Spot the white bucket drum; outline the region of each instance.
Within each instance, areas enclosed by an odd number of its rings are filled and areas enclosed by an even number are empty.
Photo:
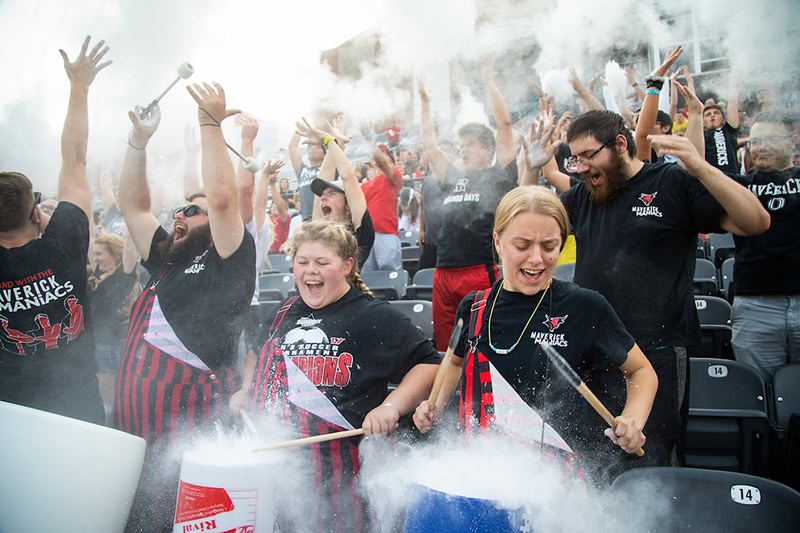
[[[147,445],[142,438],[102,426],[10,403],[0,402],[0,425],[2,436],[0,443],[0,531],[17,533],[53,531],[118,532],[124,529],[137,487]]]
[[[245,533],[273,533],[275,526],[275,481],[281,473],[281,454],[271,453],[252,453],[249,447],[235,449],[218,447],[213,449],[196,449],[185,452],[182,459],[180,481],[173,532],[180,533],[199,531],[235,531]]]

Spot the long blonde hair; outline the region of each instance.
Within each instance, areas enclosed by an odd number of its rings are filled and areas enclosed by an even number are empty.
[[[354,235],[343,224],[333,221],[320,220],[303,222],[295,231],[290,254],[293,261],[300,245],[311,242],[321,242],[325,244],[332,250],[344,261],[353,259],[353,266],[347,280],[362,292],[372,295],[370,290],[363,281],[359,273],[358,265],[359,253],[358,244]]]
[[[91,291],[95,291],[99,288],[100,284],[113,274],[120,268],[122,262],[124,246],[124,240],[116,234],[108,233],[99,236],[94,239],[93,243],[103,245],[114,260],[114,266],[108,270],[97,275],[93,273],[88,280],[88,284]],[[120,316],[129,317],[132,305],[139,293],[138,274],[134,269],[135,277],[133,286],[125,301],[120,309]]]

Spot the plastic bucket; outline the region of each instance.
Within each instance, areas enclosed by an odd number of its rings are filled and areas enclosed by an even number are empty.
[[[418,483],[414,500],[407,508],[404,533],[462,533],[466,532],[495,533],[534,531],[524,519],[521,512],[500,506],[498,502],[492,500],[451,494]],[[524,525],[529,529],[521,529]]]
[[[145,454],[146,443],[142,438],[102,426],[6,402],[0,402],[0,427],[4,436],[0,440],[0,531],[18,533],[52,531],[73,531],[107,533],[124,530],[138,483]]]
[[[254,533],[273,533],[275,525],[275,480],[279,476],[281,466],[280,455],[274,453],[254,453],[244,449],[238,450],[229,450],[215,452],[208,450],[189,450],[183,454],[177,503],[173,532],[180,533],[203,531]]]

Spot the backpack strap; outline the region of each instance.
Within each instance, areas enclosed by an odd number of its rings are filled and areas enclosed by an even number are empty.
[[[470,321],[468,335],[469,351],[473,351],[480,337],[480,333],[482,325],[483,317],[486,304],[491,288],[480,291],[477,291],[472,305],[470,309]]]
[[[282,306],[278,310],[273,320],[269,330],[269,337],[271,340],[272,337],[279,328],[285,316],[288,312],[292,305],[296,302],[300,295],[294,296],[286,300]]]

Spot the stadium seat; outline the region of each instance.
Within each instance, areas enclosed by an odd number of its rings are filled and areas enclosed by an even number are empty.
[[[766,474],[768,470],[768,456],[769,424],[765,385],[759,373],[749,365],[736,361],[707,358],[690,358],[689,416],[684,441],[684,448],[687,466],[759,474]]]
[[[699,295],[717,296],[719,292],[719,285],[717,279],[717,270],[715,265],[710,260],[697,258],[696,261],[693,280],[694,294]]]
[[[693,346],[686,349],[690,357],[711,357],[733,359],[733,353],[731,345],[732,330],[730,321],[731,315],[731,306],[725,299],[713,296],[695,295],[694,298],[700,324],[702,339],[702,346]]]
[[[728,258],[733,256],[735,252],[735,246],[732,234],[728,233],[719,233],[709,235],[708,242],[708,258],[718,267],[722,266],[722,262]]]
[[[269,332],[270,323],[268,322],[272,317],[276,309],[281,302],[281,300],[259,300],[259,315],[260,319],[259,321],[262,332],[264,331]]]
[[[418,242],[419,232],[411,230],[404,230],[399,232],[399,236],[402,247],[411,246],[417,246]]]
[[[286,273],[280,273],[276,274],[269,274],[263,275],[258,277],[259,287],[259,301],[274,300],[283,300],[291,294],[295,294],[296,290],[295,279],[294,275]]]
[[[706,243],[704,239],[699,234],[697,238],[698,239],[696,253],[696,257],[699,258],[707,259],[708,257],[706,249]]]
[[[408,317],[417,328],[422,332],[424,336],[432,340],[434,334],[432,305],[430,301],[408,300],[397,300],[387,302]]]
[[[406,297],[413,300],[423,300],[432,301],[433,279],[435,268],[428,268],[417,271],[413,277],[412,284],[407,287],[406,292]]]
[[[362,272],[361,276],[364,282],[367,286],[372,291],[375,298],[385,300],[398,300],[404,298],[409,277],[408,271],[403,270],[395,271],[374,271]]]
[[[800,363],[792,363],[780,368],[775,374],[771,385],[774,417],[773,430],[773,452],[774,461],[773,473],[776,479],[783,481],[796,489],[800,489]]]
[[[291,255],[289,254],[268,254],[267,259],[271,268],[275,270],[280,273],[291,273],[293,265]]]
[[[419,261],[422,252],[422,248],[415,245],[401,248],[401,252],[403,269],[409,272],[409,276],[413,277],[418,269]]]
[[[733,303],[734,288],[733,281],[734,283],[733,275],[734,263],[735,259],[731,257],[725,260],[720,267],[721,273],[721,292],[723,296],[729,303]]]
[[[700,532],[747,531],[789,532],[798,530],[798,510],[800,506],[800,493],[778,482],[747,474],[691,468],[669,467],[643,467],[629,470],[618,476],[612,485],[610,495],[612,503],[619,502],[619,508],[639,509],[644,511],[639,520],[647,523],[636,523],[631,530],[640,531]],[[629,524],[620,521],[621,530],[628,530]]]

